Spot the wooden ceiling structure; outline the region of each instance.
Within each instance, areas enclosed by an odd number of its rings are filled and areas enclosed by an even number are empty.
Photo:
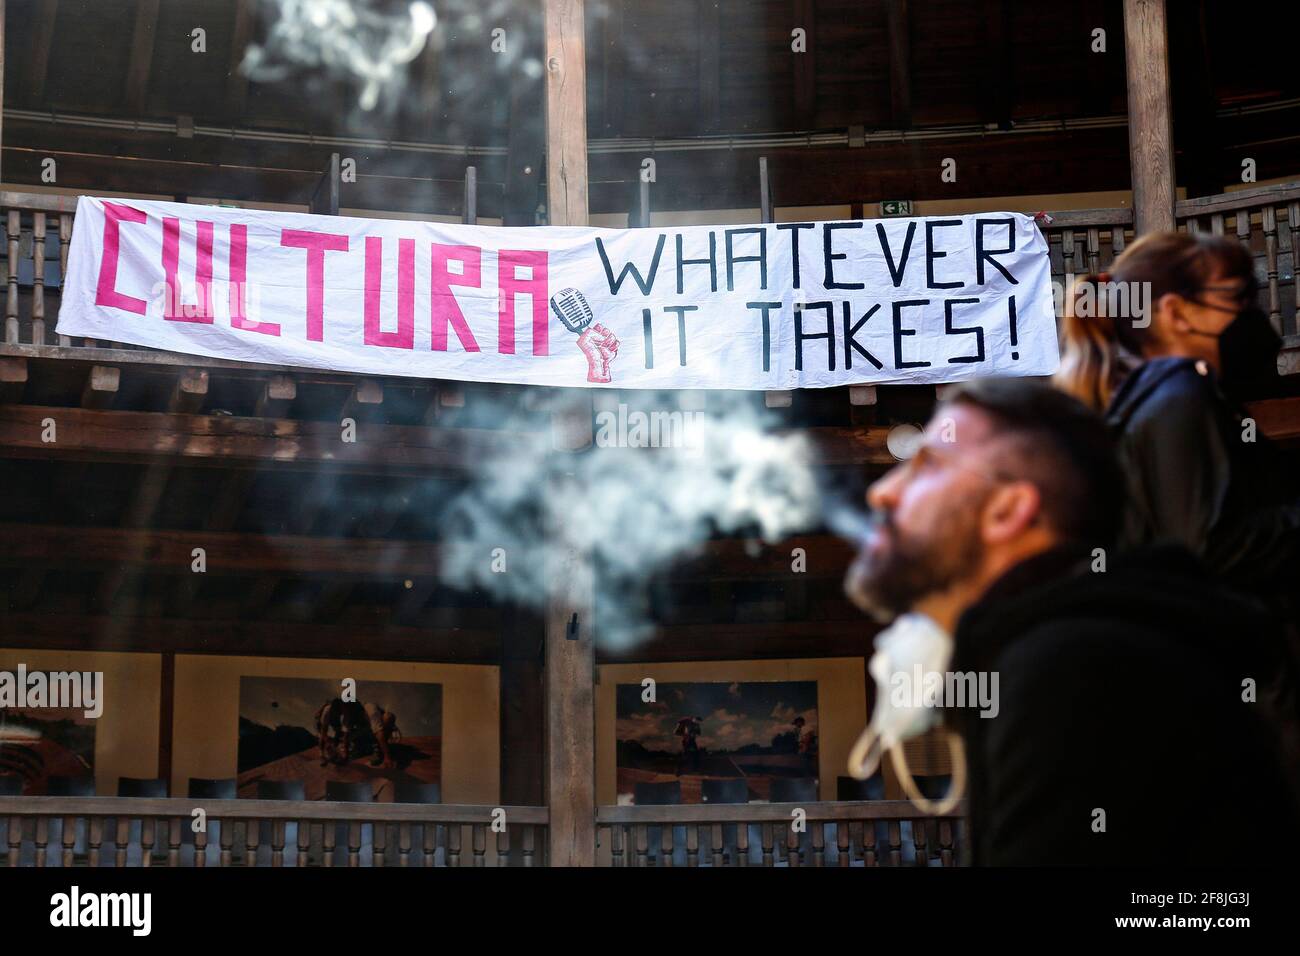
[[[585,21],[586,97],[591,212],[618,213],[633,209],[642,161],[656,160],[653,206],[662,210],[757,207],[759,155],[768,157],[776,205],[795,206],[1127,189],[1130,180],[1122,0],[1083,0],[1065,5],[988,0],[590,0]],[[57,161],[57,185],[73,188],[305,204],[333,150],[357,160],[357,181],[344,185],[344,207],[459,216],[466,165],[478,168],[479,215],[530,225],[545,202],[541,4],[519,0],[440,0],[432,40],[373,111],[360,109],[358,83],[304,68],[277,82],[252,82],[240,69],[249,45],[263,41],[275,19],[275,4],[239,0],[8,0],[3,171],[9,184],[40,184],[47,158]],[[1179,183],[1194,197],[1239,181],[1243,154],[1255,159],[1259,180],[1293,174],[1300,147],[1300,82],[1283,57],[1270,54],[1273,38],[1294,33],[1300,17],[1292,7],[1246,18],[1225,0],[1190,0],[1170,14],[1169,39]],[[942,159],[957,159],[957,180],[940,181]],[[369,7],[399,10],[399,0],[368,0]],[[1105,30],[1106,52],[1093,52],[1095,30]],[[494,29],[504,30],[504,53],[493,52]],[[204,30],[205,52],[193,51],[195,29]]]

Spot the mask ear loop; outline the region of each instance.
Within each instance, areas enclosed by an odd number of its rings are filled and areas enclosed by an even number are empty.
[[[875,730],[874,722],[869,722],[857,739],[850,752],[848,760],[848,772],[854,779],[865,780],[872,776],[877,769],[883,754],[880,734]]]
[[[900,743],[891,748],[891,757],[895,771],[903,788],[911,802],[927,815],[940,816],[950,814],[964,797],[967,783],[967,766],[964,748],[957,734],[948,731],[948,744],[953,766],[952,782],[947,795],[936,804],[921,794],[909,769],[903,747]]]
[[[921,794],[908,767],[904,750],[900,742],[889,748],[894,768],[901,784],[910,801],[927,815],[942,816],[952,812],[965,795],[968,769],[964,748],[957,734],[948,731],[947,740],[953,767],[953,781],[945,798],[936,804]],[[869,778],[877,770],[885,749],[881,744],[881,736],[870,722],[860,735],[850,752],[847,769],[852,777],[861,780]]]

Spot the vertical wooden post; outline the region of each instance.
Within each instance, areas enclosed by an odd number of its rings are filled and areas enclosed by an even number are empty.
[[[1138,234],[1175,228],[1175,193],[1165,0],[1124,0],[1124,17],[1129,131],[1135,228]]]
[[[550,813],[549,860],[551,866],[592,866],[595,861],[594,702],[594,581],[590,555],[580,548],[565,546],[548,572],[550,593],[546,617],[545,670],[547,730],[547,796]],[[545,0],[546,145],[549,222],[554,225],[586,225],[588,220],[588,197],[584,13],[584,0]],[[592,408],[590,393],[555,414],[553,430],[558,455],[578,450],[591,444]],[[577,501],[581,492],[568,477],[560,477],[547,494],[550,502]]]
[[[309,200],[309,210],[312,214],[338,216],[341,199],[341,162],[339,153],[332,153],[329,161]]]
[[[466,224],[477,224],[477,171],[475,166],[468,166],[465,171],[463,208],[462,221]]]
[[[586,225],[588,219],[587,135],[586,117],[584,0],[545,0],[546,86],[546,147],[549,224],[554,225]]]
[[[650,181],[644,176],[639,176],[639,208],[637,226],[641,228],[649,228],[651,219],[651,196]]]
[[[549,593],[546,617],[545,672],[547,743],[547,797],[549,809],[549,861],[551,866],[593,866],[595,861],[594,661],[594,576],[590,553],[566,539],[564,523],[575,518],[563,503],[580,501],[582,490],[575,479],[562,471],[546,490],[553,558],[547,569]],[[566,455],[592,444],[592,400],[589,391],[553,413],[552,430],[556,455]]]

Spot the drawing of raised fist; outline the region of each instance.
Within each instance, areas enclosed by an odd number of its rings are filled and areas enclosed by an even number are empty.
[[[579,335],[577,345],[586,357],[588,362],[588,382],[605,384],[611,382],[610,363],[617,354],[620,343],[616,336],[601,324],[597,323],[587,328]]]

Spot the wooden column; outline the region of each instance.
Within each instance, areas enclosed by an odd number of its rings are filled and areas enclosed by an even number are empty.
[[[588,220],[588,195],[584,16],[584,0],[545,0],[546,136],[548,222],[552,225],[586,225]]]
[[[550,810],[549,859],[551,866],[592,866],[595,860],[594,698],[594,582],[590,555],[578,547],[564,546],[548,571],[550,592],[546,617],[545,668],[547,731],[547,799]],[[546,140],[548,222],[553,225],[585,225],[588,221],[588,195],[584,15],[584,0],[545,0]],[[556,454],[564,455],[591,445],[592,438],[592,405],[589,391],[554,414],[553,433]],[[569,477],[561,476],[548,492],[549,502],[579,501],[581,492]],[[563,540],[560,528],[551,530]]]
[[[579,519],[565,504],[581,501],[582,490],[575,479],[561,470],[546,492],[552,560],[547,569],[549,593],[545,625],[545,682],[547,738],[547,799],[550,812],[549,842],[551,866],[593,866],[595,861],[594,663],[594,575],[589,552],[566,539],[565,523]],[[592,444],[592,400],[588,392],[553,414],[552,432],[557,455],[571,454]]]
[[[1138,234],[1175,228],[1175,195],[1165,0],[1124,0],[1124,17],[1130,152],[1135,228]]]

